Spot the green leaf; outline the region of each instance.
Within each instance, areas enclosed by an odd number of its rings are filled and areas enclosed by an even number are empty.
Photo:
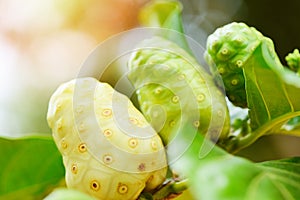
[[[51,136],[37,136],[31,136],[20,138],[0,138],[0,175],[1,179],[0,184],[0,199],[40,199],[55,187],[64,177],[64,169],[61,156]]]
[[[267,199],[278,200],[295,200],[300,198],[300,158],[293,158],[276,161],[271,161],[260,163],[254,163],[246,159],[229,154],[215,145],[210,152],[204,157],[199,158],[199,152],[205,143],[211,143],[208,141],[204,140],[203,136],[198,134],[188,150],[174,163],[171,166],[173,170],[183,176],[188,177],[190,184],[190,189],[195,200],[196,199],[201,199],[218,200],[222,199],[239,200],[263,200]],[[182,141],[187,142],[182,135],[180,145],[183,145]],[[192,130],[186,129],[187,133]]]
[[[163,37],[176,43],[182,48],[192,54],[188,44],[184,35],[184,33],[181,15],[182,9],[182,5],[179,1],[175,0],[152,0],[147,5],[142,8],[139,14],[140,23],[144,26],[151,27],[156,27],[166,29],[164,30],[160,30],[158,34]]]
[[[88,195],[77,190],[64,188],[58,188],[56,189],[43,200],[94,200],[96,199]]]
[[[289,134],[288,131],[283,131],[282,127],[290,120],[295,117],[300,116],[300,77],[294,73],[287,69],[282,67],[280,63],[278,63],[274,57],[275,54],[267,43],[263,42],[254,52],[252,57],[247,62],[247,66],[243,68],[244,72],[247,97],[252,132],[240,140],[239,147],[241,148],[250,145],[260,137],[269,134],[280,134],[284,133]],[[296,133],[294,131],[294,135],[300,136],[300,132]]]
[[[300,157],[293,157],[295,158],[290,158],[274,161],[268,161],[261,163],[255,164],[264,171],[275,187],[277,187],[280,192],[284,198],[282,199],[299,199],[300,195]]]
[[[149,26],[165,28],[169,28],[175,30],[179,32],[183,32],[183,27],[181,21],[181,16],[182,6],[180,2],[179,1],[161,0],[155,0],[153,1],[152,1],[148,4],[141,10],[139,18],[140,18],[140,22],[144,25]]]

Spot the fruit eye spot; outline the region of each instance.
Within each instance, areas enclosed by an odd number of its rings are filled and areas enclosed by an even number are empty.
[[[98,191],[100,189],[100,185],[98,181],[94,180],[92,182],[91,180],[90,187],[91,189],[95,191]]]
[[[220,52],[224,55],[227,55],[229,51],[227,51],[229,50],[225,48]]]
[[[63,139],[61,142],[61,147],[64,149],[66,149],[68,146],[67,142]]]
[[[141,171],[145,171],[146,167],[145,163],[141,163],[138,167],[138,170]]]
[[[175,95],[174,97],[173,95],[172,101],[173,103],[177,103],[179,101],[179,97]]]
[[[221,68],[218,68],[218,72],[221,74],[222,74],[226,71],[225,70],[223,67],[219,67]]]
[[[109,137],[113,134],[111,130],[110,129],[106,129],[104,132],[104,136],[107,137]]]
[[[172,119],[169,123],[170,128],[171,127],[175,126],[176,122],[173,120]]]
[[[128,143],[129,147],[134,148],[138,145],[138,140],[134,138],[130,138],[132,139],[129,139]]]
[[[243,64],[244,63],[240,60],[237,60],[236,62],[236,66],[240,68]]]
[[[72,164],[71,168],[71,172],[74,174],[77,174],[78,170],[78,168],[76,164]]]
[[[158,146],[156,141],[152,140],[154,141],[151,141],[151,146],[153,150],[157,150]]]
[[[237,85],[238,84],[238,80],[237,79],[233,79],[231,82],[232,85]]]
[[[161,88],[156,88],[155,90],[155,94],[160,94],[162,90]]]
[[[113,162],[113,159],[111,155],[104,155],[103,160],[103,161],[105,164],[109,164]]]
[[[85,143],[81,143],[78,147],[79,152],[83,153],[87,151],[87,148]]]
[[[126,194],[128,191],[128,187],[124,184],[119,183],[118,189],[118,193],[122,194]]]
[[[62,119],[59,119],[57,122],[57,128],[58,130],[62,129]]]
[[[203,102],[205,99],[205,95],[202,93],[198,95],[197,98],[197,99],[199,102]]]
[[[193,124],[197,129],[200,125],[200,122],[198,121],[194,121]]]
[[[110,109],[105,109],[102,111],[102,115],[106,117],[107,117],[111,116],[112,112],[112,110]]]

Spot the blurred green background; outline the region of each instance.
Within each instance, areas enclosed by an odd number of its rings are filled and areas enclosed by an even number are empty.
[[[137,17],[139,9],[148,0],[45,0],[41,1],[35,0],[26,0],[21,2],[17,0],[0,0],[0,90],[1,94],[0,105],[0,134],[12,136],[23,135],[30,133],[42,133],[47,134],[51,132],[46,123],[46,116],[48,101],[51,95],[58,85],[75,77],[79,71],[81,64],[89,54],[100,42],[117,33],[139,26]],[[256,28],[274,41],[276,50],[284,64],[284,57],[295,48],[300,48],[300,27],[298,21],[300,17],[300,1],[295,0],[285,1],[257,0],[181,0],[184,7],[183,17],[187,34],[205,46],[205,41],[208,35],[218,27],[233,21],[242,21]],[[261,138],[252,146],[239,153],[255,161],[291,156],[300,155],[300,139],[295,137],[276,136]],[[252,153],[259,150],[260,154]]]

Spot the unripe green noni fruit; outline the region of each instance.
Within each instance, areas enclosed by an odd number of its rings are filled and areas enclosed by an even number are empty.
[[[216,66],[219,73],[222,77],[224,83],[226,94],[231,102],[235,105],[243,108],[247,107],[247,100],[245,86],[245,80],[243,72],[243,68],[246,67],[248,62],[256,49],[261,43],[265,43],[269,48],[270,53],[276,62],[280,63],[278,56],[276,54],[272,40],[264,36],[258,31],[253,27],[248,27],[245,23],[241,23],[233,22],[217,29],[217,30],[208,37],[207,42],[207,46],[205,54],[205,57],[208,63],[212,66]],[[261,65],[258,62],[257,65]]]
[[[59,150],[63,156],[63,161],[66,171],[66,183],[68,187],[82,191],[102,200],[132,200],[137,198],[142,190],[153,190],[165,180],[167,163],[164,147],[160,138],[154,130],[147,122],[143,115],[137,110],[126,96],[119,93],[106,83],[102,83],[93,78],[79,78],[63,84],[55,91],[50,100],[47,118],[49,126],[52,128],[53,136]]]
[[[210,130],[210,136],[212,140],[218,140],[226,137],[229,130],[229,115],[224,95],[215,84],[213,78],[205,69],[200,66],[194,58],[176,44],[159,36],[155,36],[140,43],[137,49],[132,55],[128,63],[129,71],[128,78],[135,87],[140,109],[146,118],[161,136],[166,146],[176,137],[177,131],[186,122],[194,126],[200,133],[205,134]]]
[[[288,66],[291,70],[295,72],[299,75],[300,75],[300,54],[298,49],[294,49],[294,51],[293,52],[288,54],[285,58],[286,62],[287,62]]]

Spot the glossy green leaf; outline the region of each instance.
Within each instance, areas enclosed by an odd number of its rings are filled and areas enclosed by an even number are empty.
[[[289,134],[287,131],[283,131],[282,127],[290,120],[295,117],[300,116],[300,77],[285,68],[279,66],[279,64],[274,57],[274,53],[270,51],[270,46],[263,42],[254,52],[252,57],[247,61],[247,65],[244,69],[244,72],[247,97],[252,132],[245,137],[241,139],[239,146],[244,147],[254,142],[255,140],[263,135],[270,134],[280,134],[284,133]],[[295,132],[290,134],[300,136],[300,132]]]
[[[96,199],[88,195],[77,190],[64,188],[58,188],[56,189],[43,200],[94,200]]]
[[[64,168],[62,163],[62,159],[51,136],[27,136],[29,137],[17,138],[0,138],[0,175],[1,179],[0,184],[0,199],[11,199],[9,200],[18,199],[40,199],[44,196],[63,180],[64,176]]]
[[[194,199],[201,199],[218,200],[222,199],[239,200],[263,200],[267,199],[278,200],[295,200],[300,198],[300,158],[294,158],[276,161],[271,161],[260,163],[254,163],[246,159],[229,154],[216,146],[204,157],[199,158],[199,153],[204,143],[210,143],[198,134],[189,148],[171,167],[178,173],[188,177],[190,181],[190,187]],[[183,136],[181,142],[185,140]],[[192,131],[187,129],[186,131]]]

